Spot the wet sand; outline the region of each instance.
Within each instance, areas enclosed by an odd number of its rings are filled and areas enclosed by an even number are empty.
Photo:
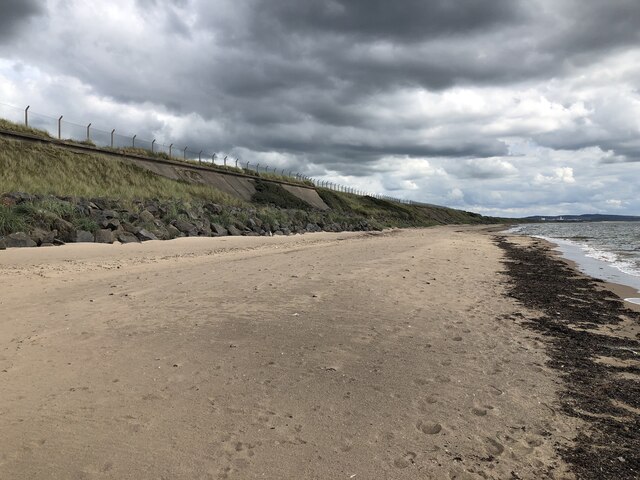
[[[526,326],[542,313],[510,295],[504,252],[486,232],[468,226],[365,234],[312,234],[296,237],[192,239],[119,246],[84,245],[0,252],[0,478],[19,479],[294,479],[378,479],[575,478],[558,452],[573,448],[573,440],[589,421],[562,411],[562,397],[567,391],[560,372],[552,367],[546,335]]]

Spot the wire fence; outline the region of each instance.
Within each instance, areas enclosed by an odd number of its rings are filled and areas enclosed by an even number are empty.
[[[46,115],[32,111],[28,105],[24,109],[0,102],[0,117],[15,123],[46,132],[51,138],[99,147],[150,156],[165,157],[169,159],[196,162],[214,167],[232,167],[240,169],[249,174],[270,174],[302,182],[306,181],[318,187],[359,196],[366,196],[404,204],[419,205],[428,205],[421,203],[370,192],[357,188],[322,179],[318,179],[296,172],[288,168],[280,168],[262,163],[251,163],[238,157],[222,153],[211,148],[185,146],[180,144],[164,142],[121,131],[117,128],[109,129],[99,129],[90,122],[81,125],[65,119],[64,115],[56,116]]]

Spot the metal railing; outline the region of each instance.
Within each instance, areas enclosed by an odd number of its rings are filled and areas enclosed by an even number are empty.
[[[360,196],[366,196],[398,203],[416,205],[428,205],[412,201],[375,193],[330,181],[319,179],[284,168],[273,167],[266,164],[245,162],[240,158],[200,146],[184,146],[174,142],[160,141],[154,138],[150,140],[136,134],[125,133],[117,129],[101,129],[94,126],[92,122],[80,124],[66,120],[64,115],[56,116],[45,115],[35,112],[28,105],[24,109],[0,102],[0,118],[46,132],[52,138],[119,150],[138,149],[152,155],[166,156],[167,158],[200,163],[218,167],[232,167],[240,169],[245,172],[258,174],[265,173],[292,179],[302,182],[306,181],[317,187]]]

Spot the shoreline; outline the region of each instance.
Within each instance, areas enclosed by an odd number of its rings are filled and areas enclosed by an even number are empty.
[[[542,241],[549,245],[553,255],[555,255],[574,269],[581,275],[601,281],[606,285],[606,289],[614,293],[624,301],[626,306],[632,309],[640,312],[640,289],[639,285],[640,279],[624,272],[616,272],[614,276],[630,282],[628,283],[617,281],[611,279],[612,274],[606,274],[598,275],[588,267],[588,263],[603,264],[603,268],[610,269],[615,272],[615,267],[603,261],[594,260],[586,257],[581,252],[580,255],[586,263],[583,265],[577,260],[569,257],[565,249],[570,246],[564,246],[554,238],[537,236],[524,233],[514,232],[509,232],[507,228],[503,233],[509,235],[527,237]],[[571,246],[572,249],[579,251],[578,246]]]
[[[632,286],[613,282],[592,276],[582,271],[580,265],[575,261],[568,258],[564,257],[560,248],[559,244],[553,242],[553,239],[545,239],[533,236],[519,234],[518,236],[522,236],[534,239],[548,245],[551,255],[557,258],[575,271],[576,275],[594,280],[597,282],[602,282],[599,287],[614,294],[622,301],[626,307],[635,311],[640,312],[640,304],[635,303],[628,300],[630,298],[636,298],[640,297],[640,292]]]
[[[636,305],[624,301],[620,296],[628,292],[624,285],[617,285],[585,275],[577,267],[575,263],[562,257],[551,242],[535,237],[503,233],[494,234],[495,242],[504,250],[506,257],[504,262],[509,278],[509,295],[521,301],[525,307],[540,311],[540,317],[523,323],[526,327],[542,335],[550,358],[548,365],[561,374],[564,386],[559,403],[563,414],[586,422],[579,430],[574,445],[559,448],[560,455],[572,465],[580,479],[637,479],[640,474],[640,395],[640,361],[640,315]]]

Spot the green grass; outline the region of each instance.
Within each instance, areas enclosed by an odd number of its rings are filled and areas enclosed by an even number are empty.
[[[331,209],[341,212],[348,212],[365,217],[386,227],[419,227],[457,223],[471,224],[478,223],[488,223],[499,220],[445,207],[426,206],[402,204],[372,197],[355,195],[318,188],[317,190],[320,196]]]
[[[76,152],[59,145],[15,140],[0,137],[0,194],[10,192],[27,192],[33,195],[93,199],[100,198],[112,200],[114,204],[132,211],[139,211],[137,201],[159,200],[165,207],[164,221],[186,217],[185,208],[197,211],[206,202],[242,208],[241,210],[225,211],[210,219],[224,225],[243,224],[252,215],[266,224],[279,227],[317,223],[342,228],[361,228],[364,221],[374,227],[423,227],[441,224],[466,223],[497,223],[503,220],[443,207],[409,205],[318,188],[318,193],[331,210],[324,212],[317,211],[278,184],[264,181],[268,179],[291,181],[288,177],[242,170],[229,166],[226,170],[251,175],[256,179],[256,192],[250,204],[207,185],[195,184],[169,179],[117,158],[97,152]],[[0,206],[0,235],[36,227],[51,228],[58,217],[70,222],[78,229],[95,231],[99,226],[84,213],[76,210],[75,203],[53,198],[41,199],[12,206]],[[149,156],[147,150],[127,148],[123,151]],[[157,157],[168,158],[166,154],[156,152]],[[33,134],[34,130],[21,127],[25,132]],[[6,121],[0,120],[0,128],[5,128]],[[12,124],[13,130],[18,130],[19,125]],[[223,166],[215,166],[219,170],[224,170]],[[40,131],[39,136],[49,136]]]
[[[0,118],[0,129],[14,132],[36,136],[38,137],[51,139],[52,138],[50,134],[44,130],[37,129],[3,119]]]
[[[164,152],[154,152],[138,147],[121,147],[117,148],[101,147],[102,149],[119,153],[136,155],[146,157],[157,158],[179,162],[191,165],[204,165],[213,169],[237,173],[268,179],[302,185],[313,186],[312,182],[305,180],[300,180],[286,176],[268,173],[258,173],[254,171],[229,165],[230,166],[219,165],[206,162],[201,163],[195,160],[187,160],[174,156],[170,156]],[[27,134],[48,139],[55,139],[49,133],[43,130],[27,127],[21,124],[0,118],[0,129],[20,133]],[[95,143],[90,140],[85,140],[63,139],[64,143],[96,147]]]
[[[33,194],[86,197],[86,198],[107,197],[121,200],[150,199],[198,200],[237,206],[247,205],[244,201],[208,186],[171,180],[120,160],[95,154],[76,153],[59,146],[24,142],[0,138],[0,192],[22,191]]]
[[[16,232],[25,231],[26,223],[23,215],[16,211],[16,209],[9,206],[1,205],[0,203],[0,236],[8,235],[8,234]]]

